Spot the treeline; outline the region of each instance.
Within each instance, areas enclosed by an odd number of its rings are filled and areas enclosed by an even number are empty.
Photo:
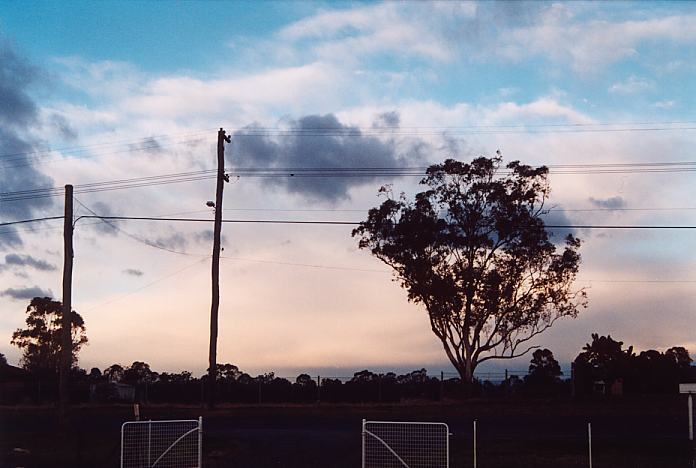
[[[696,378],[688,350],[682,347],[672,347],[663,352],[652,350],[643,351],[638,354],[634,353],[633,346],[623,349],[623,342],[614,340],[610,335],[606,336],[592,335],[592,342],[587,344],[573,362],[573,378],[575,394],[580,396],[601,393],[612,395],[659,394],[676,393],[680,382],[692,381]]]
[[[332,402],[396,402],[406,399],[425,399],[436,400],[441,398],[444,390],[443,386],[459,386],[458,380],[444,382],[439,378],[428,376],[426,369],[420,369],[400,376],[393,373],[378,374],[365,370],[356,373],[349,379],[313,377],[304,373],[292,379],[277,376],[272,372],[253,377],[231,364],[218,365],[215,394],[219,403],[307,403],[319,401]],[[97,377],[97,372],[94,368],[90,375],[102,383],[101,388],[110,389],[103,384],[116,382],[131,386],[136,390],[136,400],[152,403],[196,403],[202,400],[208,385],[208,374],[196,379],[187,371],[176,374],[153,372],[146,363],[136,362],[124,369],[117,365],[111,366],[103,372],[101,378]],[[114,398],[113,393],[107,393],[99,398]]]
[[[392,372],[379,373],[363,370],[346,379],[303,375],[288,379],[269,373],[253,377],[231,364],[217,365],[215,393],[218,403],[280,403],[345,402],[349,403],[396,402],[407,400],[463,399],[466,394],[476,397],[531,397],[624,395],[677,393],[679,382],[696,381],[688,350],[682,347],[672,347],[663,352],[650,350],[635,354],[632,347],[624,349],[623,342],[595,334],[574,361],[572,373],[565,375],[550,349],[537,349],[532,355],[527,374],[523,376],[512,375],[496,380],[476,379],[472,388],[466,390],[460,379],[431,376],[423,369],[400,375]],[[203,401],[208,387],[207,374],[197,378],[187,371],[178,373],[156,372],[145,362],[136,361],[129,366],[115,364],[103,369],[93,368],[89,371],[74,366],[71,375],[71,399],[75,402],[113,402],[136,401],[147,403],[197,404]],[[36,367],[36,360],[25,360],[25,369],[9,366],[0,359],[0,404],[55,402],[57,398],[57,373],[55,367],[46,366]]]

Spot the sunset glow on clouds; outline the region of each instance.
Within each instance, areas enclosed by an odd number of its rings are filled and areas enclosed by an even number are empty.
[[[229,167],[423,166],[450,158],[468,159],[501,151],[505,159],[540,165],[694,161],[696,85],[696,7],[688,3],[314,3],[171,3],[55,3],[31,10],[0,4],[0,155],[0,192],[168,174],[214,168],[216,129],[223,126],[234,137],[226,152]],[[218,362],[231,362],[251,373],[287,369],[450,368],[423,309],[410,303],[385,266],[358,249],[348,226],[224,225]],[[79,355],[82,368],[144,360],[157,370],[202,372],[206,366],[210,302],[210,226],[129,221],[116,224],[122,231],[86,219],[78,221],[75,236],[74,308],[84,316],[90,343]],[[696,353],[694,236],[690,231],[581,231],[583,261],[578,286],[588,286],[589,306],[576,320],[565,320],[537,339],[563,362],[569,362],[596,331],[643,349],[685,346]],[[693,173],[555,174],[551,173],[553,215],[575,224],[696,224]],[[377,189],[386,182],[411,195],[417,192],[417,178],[304,180],[240,178],[225,186],[225,218],[359,220],[378,202]],[[61,220],[13,229],[0,227],[0,351],[16,364],[20,354],[9,343],[11,332],[23,325],[27,298],[38,291],[60,294],[62,255]],[[139,216],[180,215],[213,218],[204,202],[214,199],[214,180],[75,195],[80,202],[100,214]],[[61,197],[1,202],[0,217],[4,221],[63,214]],[[303,137],[291,132],[328,124],[358,130],[361,137]],[[288,135],[242,136],[250,127],[289,130]],[[526,357],[511,367],[526,368]],[[77,203],[77,215],[89,213]]]

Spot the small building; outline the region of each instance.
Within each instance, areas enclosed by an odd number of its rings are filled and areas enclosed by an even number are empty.
[[[98,383],[90,385],[90,401],[95,402],[135,402],[135,387],[131,385],[115,382],[109,382],[107,383]]]

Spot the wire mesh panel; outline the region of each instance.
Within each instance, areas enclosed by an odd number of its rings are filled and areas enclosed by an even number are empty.
[[[122,425],[121,438],[121,468],[201,468],[202,418],[198,420],[145,421],[127,422]]]
[[[362,464],[363,468],[449,468],[449,427],[443,423],[363,421],[363,443]]]

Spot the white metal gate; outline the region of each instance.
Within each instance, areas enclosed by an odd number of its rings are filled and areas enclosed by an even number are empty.
[[[449,468],[449,429],[446,423],[369,421],[363,420],[362,433],[362,468]]]
[[[123,423],[121,431],[121,468],[202,468],[202,417],[197,420],[136,421]]]

